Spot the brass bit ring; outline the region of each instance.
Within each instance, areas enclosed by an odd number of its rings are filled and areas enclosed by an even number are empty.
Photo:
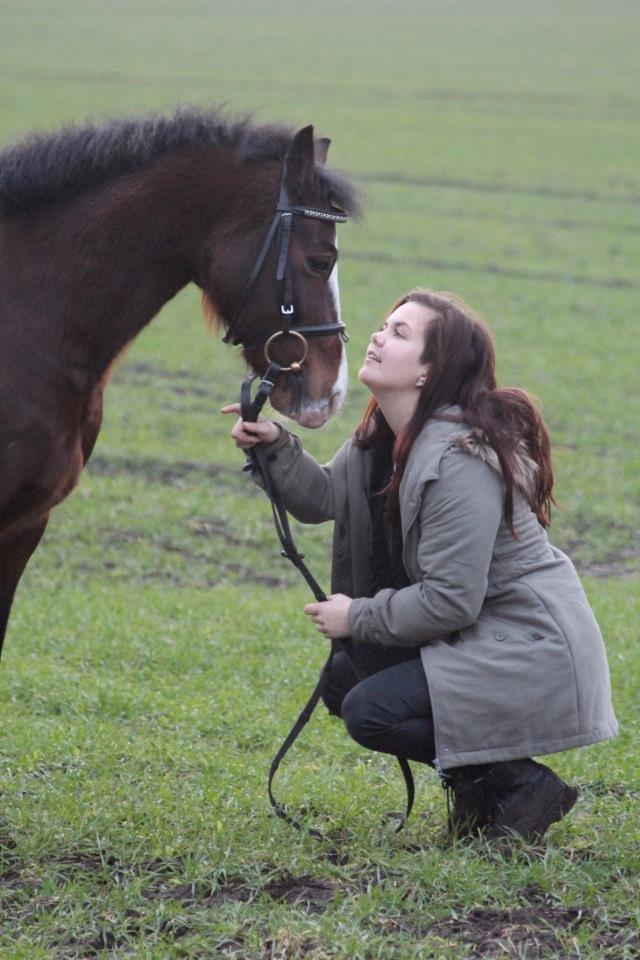
[[[301,341],[303,348],[303,354],[300,359],[291,363],[290,366],[281,368],[281,372],[287,372],[300,373],[302,365],[306,360],[308,355],[308,343],[304,336],[295,330],[279,331],[271,335],[266,342],[264,346],[264,355],[268,365],[273,362],[269,354],[269,348],[273,341],[281,337],[294,337]]]

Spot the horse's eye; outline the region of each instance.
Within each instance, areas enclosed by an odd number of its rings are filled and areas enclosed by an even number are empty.
[[[308,264],[311,271],[319,275],[322,275],[326,273],[330,270],[332,263],[331,257],[318,256],[308,257]]]

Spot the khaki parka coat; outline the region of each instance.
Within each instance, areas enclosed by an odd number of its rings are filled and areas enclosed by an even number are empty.
[[[504,488],[497,457],[482,435],[460,422],[435,418],[429,421],[413,445],[400,488],[403,563],[412,584],[399,590],[383,589],[371,597],[371,519],[367,500],[370,454],[347,440],[329,464],[322,466],[304,451],[297,437],[285,431],[268,449],[274,479],[291,514],[304,523],[334,520],[332,591],[354,597],[348,616],[352,640],[419,649],[428,684],[434,718],[437,764],[440,769],[542,755],[615,737],[618,728],[612,709],[608,668],[602,636],[570,559],[550,544],[528,501],[537,470],[524,449],[519,450],[514,507],[515,540],[504,521]],[[438,411],[446,416],[460,416],[457,406]]]

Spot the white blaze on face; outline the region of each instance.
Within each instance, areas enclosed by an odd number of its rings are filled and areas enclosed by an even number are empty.
[[[311,427],[318,427],[323,425],[341,406],[347,391],[348,371],[345,344],[340,340],[341,358],[337,377],[326,399],[318,402],[307,404],[303,407],[297,419],[302,426]],[[336,322],[340,322],[341,318],[338,279],[338,268],[336,263],[327,281],[333,302],[336,316]]]
[[[342,352],[340,365],[337,378],[332,389],[332,395],[336,396],[337,404],[336,408],[342,403],[347,391],[348,372],[346,350],[344,343],[341,341]],[[336,262],[329,278],[328,283],[333,299],[337,322],[341,322],[341,313],[338,280],[338,264]]]
[[[328,279],[328,285],[333,299],[337,322],[340,322],[341,318],[341,314],[338,279],[338,264],[336,262]]]

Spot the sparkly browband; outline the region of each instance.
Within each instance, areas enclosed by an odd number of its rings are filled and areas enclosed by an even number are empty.
[[[342,211],[333,212],[300,206],[278,205],[278,211],[291,213],[303,216],[309,218],[313,218],[331,222],[342,223],[347,222],[348,218],[346,214]]]

